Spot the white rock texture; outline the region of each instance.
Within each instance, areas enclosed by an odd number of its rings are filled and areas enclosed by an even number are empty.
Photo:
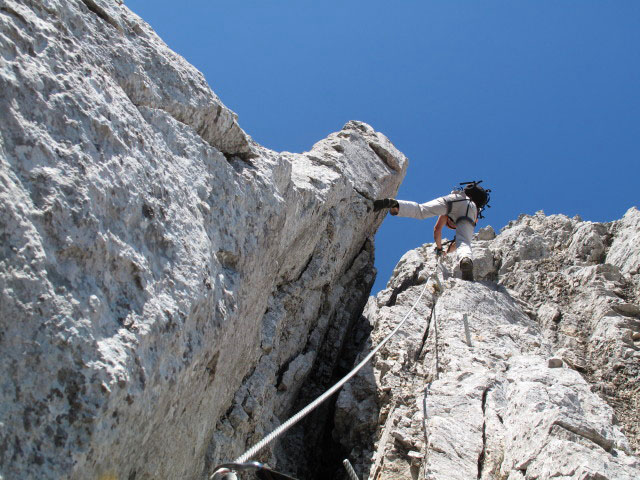
[[[365,330],[373,328],[369,344],[361,356],[390,332],[417,300],[424,287],[429,294],[416,304],[416,311],[389,344],[340,394],[336,407],[334,438],[345,447],[361,478],[380,479],[633,479],[640,478],[640,329],[639,255],[640,251],[640,213],[634,206],[621,220],[608,224],[590,223],[560,215],[525,215],[508,225],[497,237],[490,227],[478,231],[474,246],[476,283],[466,282],[453,277],[454,265],[445,260],[444,270],[437,269],[431,244],[406,253],[398,264],[385,290],[370,298],[364,312]],[[432,275],[437,271],[441,289]]]
[[[329,334],[337,346],[345,332],[339,326],[360,313],[374,278],[372,237],[383,218],[369,209],[371,199],[395,194],[408,163],[386,138],[364,123],[351,122],[304,154],[274,153],[254,143],[238,125],[236,117],[210,90],[202,75],[165,45],[146,24],[117,0],[0,0],[0,355],[3,361],[0,392],[0,478],[176,479],[204,478],[217,461],[229,461],[285,418]]]

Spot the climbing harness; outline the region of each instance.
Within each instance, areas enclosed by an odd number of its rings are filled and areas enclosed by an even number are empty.
[[[478,219],[483,218],[482,212],[485,207],[490,208],[489,202],[491,190],[479,186],[482,180],[478,181],[466,182],[461,182],[460,187],[455,190],[463,192],[467,198],[449,201],[447,203],[447,217],[451,222],[451,224],[447,223],[450,228],[454,228],[452,223],[456,225],[462,221],[467,221],[475,225]],[[464,202],[467,201],[467,208],[465,214],[454,219],[450,216],[453,206],[453,204],[459,202]],[[473,202],[477,210],[476,219],[469,217],[469,210]]]
[[[461,221],[468,221],[474,225],[475,225],[478,219],[472,219],[469,215],[469,210],[474,201],[468,198],[463,199],[453,200],[447,202],[447,217],[451,222],[457,226]],[[459,217],[454,219],[450,216],[453,206],[453,204],[459,202],[467,202],[467,207],[465,215]]]
[[[233,466],[238,466],[243,468],[256,470],[257,475],[263,470],[267,470],[272,475],[277,474],[258,462],[247,462],[303,418],[325,401],[361,370],[373,357],[399,330],[415,309],[422,298],[429,284],[427,280],[418,298],[404,317],[391,333],[384,338],[363,360],[339,381],[323,394],[281,425],[239,457],[233,463],[220,465],[215,468],[214,473],[210,476],[210,480],[221,480],[225,478],[223,475],[233,472]],[[440,292],[442,288],[436,272],[430,276],[435,278]],[[278,477],[260,477],[268,479],[272,478],[275,480],[292,478],[278,474],[282,476]]]

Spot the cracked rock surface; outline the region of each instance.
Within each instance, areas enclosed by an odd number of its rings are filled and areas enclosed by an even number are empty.
[[[138,479],[205,478],[214,464],[232,459],[285,418],[318,355],[331,355],[324,338],[340,343],[346,312],[360,311],[374,278],[372,237],[383,218],[370,210],[370,199],[394,195],[406,171],[407,159],[381,134],[362,122],[352,122],[302,154],[272,152],[254,143],[194,68],[168,48],[146,24],[117,0],[1,0],[0,9],[0,353],[4,363],[0,389],[0,478]]]
[[[341,393],[336,405],[334,439],[343,445],[361,478],[377,479],[609,479],[635,479],[640,477],[639,385],[640,345],[639,263],[640,213],[634,206],[622,219],[605,225],[559,215],[523,215],[496,235],[490,226],[477,232],[474,247],[474,284],[454,277],[455,267],[445,259],[443,270],[437,268],[430,244],[404,254],[384,291],[370,298],[364,312],[364,330],[373,329],[363,356],[393,329],[415,303],[415,310],[399,332]],[[426,288],[426,295],[416,304],[421,292]]]

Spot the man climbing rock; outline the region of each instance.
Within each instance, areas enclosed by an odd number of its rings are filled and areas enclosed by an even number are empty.
[[[471,244],[474,229],[478,219],[482,217],[481,212],[488,204],[491,190],[478,186],[482,181],[460,183],[464,188],[452,191],[449,195],[443,196],[422,204],[410,201],[397,200],[392,198],[379,199],[374,201],[374,212],[388,207],[392,215],[422,219],[439,216],[434,229],[434,237],[437,255],[443,254],[442,241],[442,229],[445,225],[456,230],[455,243],[447,252],[457,250],[463,280],[473,281],[473,258]]]

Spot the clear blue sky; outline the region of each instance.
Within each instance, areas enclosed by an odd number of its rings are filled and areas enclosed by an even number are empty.
[[[640,0],[537,0],[307,1],[125,0],[125,4],[152,25],[165,42],[200,70],[221,100],[239,115],[239,124],[259,143],[277,151],[302,152],[352,119],[365,121],[387,136],[410,159],[409,171],[397,197],[422,202],[449,192],[457,182],[481,178],[493,190],[491,207],[482,223],[498,230],[521,213],[562,213],[593,221],[610,221],[621,217],[630,206],[639,205],[640,175]],[[408,250],[432,240],[433,219],[422,221],[388,217],[376,237],[376,264],[380,272],[373,293],[383,288],[399,258]]]

